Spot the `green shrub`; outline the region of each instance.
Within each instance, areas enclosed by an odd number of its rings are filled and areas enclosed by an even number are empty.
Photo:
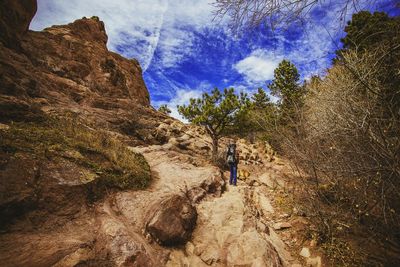
[[[139,188],[144,188],[149,185],[151,179],[150,168],[143,155],[133,152],[129,148],[110,133],[106,131],[97,129],[90,127],[87,123],[73,115],[71,114],[61,117],[49,117],[46,121],[38,123],[30,123],[22,122],[12,123],[9,130],[0,132],[0,150],[1,152],[14,154],[20,152],[30,153],[40,158],[46,158],[54,156],[61,156],[66,158],[90,169],[96,173],[100,173],[100,179],[108,186],[122,189]],[[103,164],[89,155],[97,154],[101,158],[109,164]]]

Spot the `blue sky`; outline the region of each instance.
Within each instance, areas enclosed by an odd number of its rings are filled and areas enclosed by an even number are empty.
[[[338,1],[326,1],[314,8],[305,23],[291,25],[273,32],[265,28],[247,30],[237,37],[230,33],[225,19],[218,23],[213,22],[213,7],[210,0],[87,0],[39,0],[37,13],[31,24],[31,29],[38,30],[56,24],[65,24],[82,17],[97,15],[104,21],[109,38],[108,45],[109,49],[119,53],[126,57],[138,59],[144,72],[144,79],[150,92],[152,105],[156,107],[162,104],[168,104],[173,111],[172,116],[179,117],[175,106],[187,103],[191,97],[199,97],[203,91],[209,91],[215,87],[233,87],[238,91],[253,93],[259,86],[267,89],[266,85],[272,78],[274,69],[283,58],[293,61],[300,71],[303,80],[314,74],[322,75],[330,65],[335,51],[340,44],[338,40],[343,34],[342,29],[352,13],[360,9],[377,10],[384,10],[393,15],[398,11],[393,7],[396,0],[387,0],[377,1],[373,4],[360,3],[358,7],[349,7],[345,21],[340,19]]]

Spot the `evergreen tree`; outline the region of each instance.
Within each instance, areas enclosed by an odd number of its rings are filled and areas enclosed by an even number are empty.
[[[241,117],[243,113],[247,111],[250,105],[250,101],[246,94],[242,93],[239,96],[234,93],[234,88],[226,89],[222,92],[216,87],[210,94],[204,93],[201,98],[195,99],[190,99],[190,103],[188,105],[178,106],[178,112],[186,119],[195,124],[205,126],[207,132],[212,139],[213,145],[213,159],[216,160],[218,152],[218,142],[221,136],[236,122],[238,117]]]
[[[253,104],[255,108],[260,109],[264,109],[268,107],[271,103],[270,104],[270,99],[266,93],[262,88],[258,88],[257,93],[255,93],[252,97]]]
[[[398,73],[400,66],[400,16],[390,17],[385,12],[377,12],[371,13],[367,11],[362,11],[353,15],[345,28],[346,36],[340,40],[344,47],[340,50],[336,51],[337,57],[334,61],[346,64],[345,56],[347,51],[355,52],[360,55],[364,55],[369,58],[373,54],[380,58],[379,63],[375,69],[381,73],[378,77],[379,82],[385,85],[386,91],[381,92],[380,96],[384,102],[391,105],[395,108],[400,108],[400,79]],[[364,78],[355,73],[351,65],[347,64],[348,68],[352,70],[353,74],[362,82]],[[395,90],[395,96],[392,94]],[[369,88],[368,90],[373,91]]]
[[[296,67],[296,66],[289,61],[283,60],[274,71],[274,78],[272,82],[268,86],[270,89],[272,94],[280,99],[278,103],[278,106],[280,110],[280,119],[286,122],[288,118],[289,119],[293,119],[295,115],[296,110],[302,103],[302,98],[304,94],[304,88],[299,85],[299,80],[300,76]]]
[[[341,39],[343,46],[343,48],[335,52],[340,59],[343,52],[349,49],[357,49],[358,52],[363,52],[371,49],[375,47],[384,45],[393,46],[400,43],[400,17],[389,17],[385,12],[374,12],[373,14],[368,11],[362,11],[352,15],[352,20],[348,22],[344,31],[347,33],[345,37]]]
[[[245,128],[241,131],[249,134],[250,139],[254,139],[256,136],[260,138],[265,138],[268,134],[274,127],[274,124],[276,112],[276,108],[265,91],[260,87],[252,97],[252,105],[250,110],[247,114]]]
[[[163,113],[167,115],[168,115],[172,112],[171,111],[167,105],[165,104],[161,105],[160,104],[160,108],[159,106],[158,111]]]

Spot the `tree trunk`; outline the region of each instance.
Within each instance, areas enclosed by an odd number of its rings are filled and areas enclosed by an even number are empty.
[[[218,157],[218,136],[211,136],[212,140],[212,158],[214,162],[216,162]]]

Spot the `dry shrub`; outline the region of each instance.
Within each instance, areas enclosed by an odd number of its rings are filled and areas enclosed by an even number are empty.
[[[304,188],[309,194],[303,202],[317,222],[322,242],[331,243],[336,237],[343,236],[347,233],[355,233],[357,227],[362,227],[363,235],[369,235],[373,239],[380,239],[387,243],[389,239],[392,247],[400,244],[400,89],[398,81],[400,81],[399,63],[391,57],[391,50],[382,47],[372,52],[349,52],[344,55],[344,60],[331,68],[323,80],[309,84],[305,105],[298,113],[295,129],[284,131],[282,149],[300,169],[304,170],[310,175],[304,181]],[[395,258],[394,262],[399,262],[399,253],[385,256]],[[397,72],[392,70],[397,68]]]

